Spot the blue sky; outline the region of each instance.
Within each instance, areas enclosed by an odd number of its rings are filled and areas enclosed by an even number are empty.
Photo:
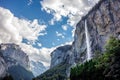
[[[57,47],[61,45],[70,44],[74,39],[74,32],[76,24],[80,21],[81,17],[87,14],[87,13],[99,0],[55,0],[0,0],[0,43],[14,43],[20,45],[21,49],[28,54],[30,61],[38,61],[42,63],[46,66],[49,66],[51,57],[50,58],[50,53]]]
[[[34,45],[33,46],[37,48],[46,47],[49,48],[60,45],[60,44],[64,44],[65,42],[69,42],[73,40],[72,33],[71,31],[73,30],[73,27],[71,27],[68,25],[67,24],[67,19],[69,18],[65,17],[61,17],[63,18],[59,21],[56,21],[54,25],[52,25],[48,22],[53,18],[53,15],[48,13],[44,10],[41,10],[42,7],[40,3],[40,0],[35,0],[29,5],[28,6],[29,0],[11,0],[13,1],[9,0],[1,0],[0,2],[0,6],[4,8],[8,9],[13,13],[15,17],[22,18],[24,18],[30,20],[38,19],[39,24],[43,24],[47,25],[47,26],[46,30],[45,30],[47,34],[42,36],[38,36],[38,40],[35,41],[36,44],[32,44]],[[66,25],[68,26],[67,30],[63,30],[62,27],[62,25]],[[63,35],[61,36],[57,36],[56,32],[58,32],[58,33]],[[40,47],[37,44],[37,43],[40,43],[43,45]],[[25,42],[28,40],[23,40],[23,42]],[[65,37],[62,37],[63,36]]]

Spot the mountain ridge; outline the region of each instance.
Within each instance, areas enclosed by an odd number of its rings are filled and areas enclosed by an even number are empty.
[[[14,80],[18,80],[22,78],[22,79],[26,80],[24,79],[28,80],[32,80],[33,76],[34,78],[33,73],[28,69],[30,68],[29,63],[29,59],[27,54],[23,51],[22,50],[19,46],[20,45],[17,45],[13,43],[4,43],[0,44],[0,56],[1,54],[0,59],[0,65],[1,63],[0,72],[0,78],[2,78],[6,76],[10,76],[9,75],[13,77]],[[26,75],[23,73],[27,73],[25,74],[30,76],[22,76],[23,74]]]

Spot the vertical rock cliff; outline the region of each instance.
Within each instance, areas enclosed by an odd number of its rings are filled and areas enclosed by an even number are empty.
[[[7,44],[0,44],[0,78],[4,77],[7,73],[7,75],[10,74],[14,79],[15,80],[23,79],[28,80],[30,80],[34,77],[31,71],[27,70],[29,69],[29,59],[27,54],[23,51],[21,49],[19,46],[19,45],[14,44],[10,43],[5,43]]]
[[[70,56],[71,56],[69,51],[71,50],[72,46],[70,45],[67,45],[59,47],[58,48],[54,50],[51,54],[51,59],[52,57],[51,62],[50,68],[51,68],[63,62],[69,62],[69,60]]]
[[[29,66],[29,59],[26,53],[22,51],[20,47],[18,46],[20,45],[12,44],[2,44],[0,45],[1,49],[0,50],[3,56],[4,56],[4,60],[8,63],[7,64],[9,68],[10,66],[19,64],[25,68],[28,68]]]
[[[87,22],[88,32],[90,40],[90,44],[92,53],[92,57],[96,56],[95,55],[95,52],[98,51],[104,51],[104,47],[106,42],[109,38],[110,36],[114,36],[119,38],[120,36],[120,1],[118,0],[102,0],[97,4],[96,4],[88,14],[82,18],[80,22],[77,24],[75,34],[74,48],[74,54],[77,55],[77,58],[76,58],[78,62],[84,62],[82,61],[86,60],[86,44],[85,40],[86,42],[85,31],[85,19]]]
[[[6,64],[3,58],[0,56],[0,78],[4,77],[6,74]]]
[[[95,56],[96,56],[96,52],[103,52],[105,49],[105,44],[109,38],[110,36],[114,36],[118,38],[120,38],[120,0],[100,0],[88,13],[86,16],[82,17],[82,18],[76,26],[75,34],[74,39],[74,40],[73,44],[69,47],[67,46],[63,46],[58,48],[51,53],[51,69],[46,72],[37,78],[37,80],[40,80],[44,77],[42,76],[47,76],[51,77],[58,73],[54,73],[53,75],[48,75],[48,74],[53,72],[51,70],[57,71],[58,68],[55,67],[57,67],[62,68],[58,65],[62,64],[63,65],[68,64],[68,66],[64,66],[67,68],[61,70],[64,70],[64,72],[67,72],[67,76],[69,76],[70,67],[73,66],[78,63],[82,63],[86,61],[87,57],[87,48],[86,39],[85,24],[85,20],[86,22],[88,33],[89,40],[91,51],[91,58]],[[61,80],[56,78],[55,78],[57,80]],[[46,79],[49,80],[51,79]]]

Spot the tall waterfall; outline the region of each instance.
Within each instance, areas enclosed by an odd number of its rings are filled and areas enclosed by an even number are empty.
[[[91,58],[91,50],[89,37],[87,25],[87,21],[85,19],[85,32],[86,38],[87,50],[87,60],[90,60]]]

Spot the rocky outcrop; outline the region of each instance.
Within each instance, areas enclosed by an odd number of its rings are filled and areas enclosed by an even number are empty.
[[[70,72],[70,68],[72,64],[73,66],[74,62],[74,56],[73,58],[74,55],[72,49],[73,51],[72,46],[73,45],[64,45],[66,46],[61,46],[54,50],[51,54],[51,63],[50,68],[54,68],[56,66],[61,65],[58,67],[62,67],[67,66],[64,68],[60,70],[63,70],[65,75],[67,76],[71,75],[69,74]]]
[[[0,51],[2,54],[6,63],[7,63],[7,66],[10,67],[14,65],[17,65],[18,64],[24,67],[24,68],[28,68],[29,66],[29,60],[28,55],[24,52],[23,52],[19,46],[20,45],[12,44],[1,44],[0,47]]]
[[[73,48],[72,47],[71,45],[67,45],[59,47],[58,48],[54,50],[51,54],[51,63],[50,68],[51,68],[63,62],[68,62],[69,64],[69,59],[71,55],[70,55],[69,51]]]
[[[0,78],[4,77],[6,74],[6,67],[7,69],[6,64],[3,58],[0,56]]]
[[[18,45],[11,43],[7,43],[5,44],[0,44],[0,78],[5,77],[3,76],[7,75],[5,76],[10,75],[12,76],[14,80],[24,79],[25,80],[32,80],[33,76],[34,77],[32,73],[29,69],[29,59],[27,54],[23,51],[22,50],[19,46],[20,45]]]

